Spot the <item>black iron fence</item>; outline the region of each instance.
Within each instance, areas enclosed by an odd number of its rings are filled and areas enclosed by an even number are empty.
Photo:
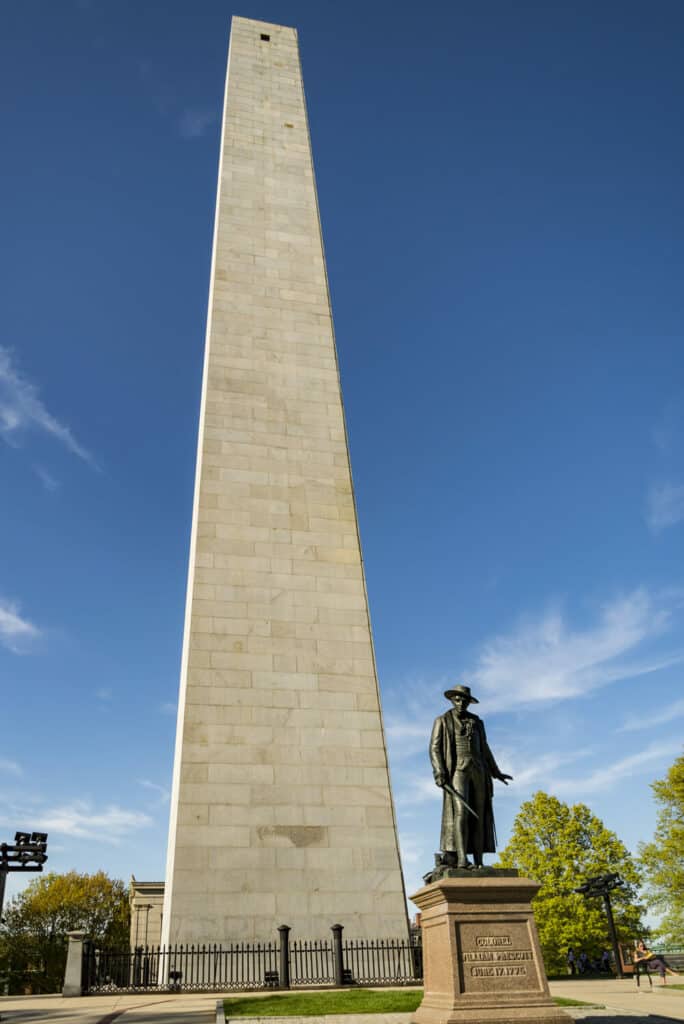
[[[345,968],[348,973],[350,981],[358,981],[365,985],[400,985],[422,980],[423,975],[422,958],[422,947],[419,939],[410,943],[405,940],[348,940],[343,943]]]
[[[177,991],[246,990],[277,986],[278,968],[279,947],[277,943],[235,943],[226,946],[212,945],[207,946],[181,945],[165,947],[138,947],[133,950],[101,950],[87,943],[84,950],[83,993],[130,992],[156,990]]]
[[[293,940],[289,946],[289,976],[290,986],[312,987],[333,984],[335,980],[335,966],[334,949],[332,941],[326,940]]]
[[[106,950],[85,942],[83,956],[83,993],[159,991],[239,991],[275,988],[279,989],[351,985],[410,985],[422,982],[422,949],[419,935],[398,939],[374,939],[352,940],[342,938],[342,926],[335,925],[330,940],[291,940],[288,926],[279,927],[279,941],[206,945],[180,945],[165,947],[137,947],[133,950]]]

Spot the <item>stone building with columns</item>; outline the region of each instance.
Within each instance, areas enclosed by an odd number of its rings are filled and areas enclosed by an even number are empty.
[[[130,936],[130,945],[131,949],[142,946],[153,947],[160,946],[165,882],[157,881],[138,881],[132,874],[129,888],[131,913]]]

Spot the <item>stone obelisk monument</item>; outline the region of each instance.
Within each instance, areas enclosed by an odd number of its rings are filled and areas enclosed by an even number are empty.
[[[331,924],[343,923],[349,936],[398,936],[406,934],[407,920],[351,476],[296,31],[277,25],[235,17],[232,22],[220,157],[175,757],[162,942],[209,942],[273,938],[276,926],[287,923],[300,938],[328,937]]]

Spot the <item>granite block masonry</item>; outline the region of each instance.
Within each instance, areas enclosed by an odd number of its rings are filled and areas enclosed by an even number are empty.
[[[173,784],[162,942],[192,943],[273,938],[278,924],[290,924],[293,938],[329,937],[331,924],[340,922],[348,936],[406,936],[407,918],[356,515],[296,30],[236,17],[232,23],[221,143]]]

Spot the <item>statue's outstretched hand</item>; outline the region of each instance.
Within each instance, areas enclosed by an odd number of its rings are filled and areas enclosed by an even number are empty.
[[[514,779],[511,775],[500,773],[497,777],[499,781],[503,782],[506,785],[508,785],[508,780],[512,781]]]
[[[435,784],[440,788],[444,786],[446,781],[445,777],[438,773],[435,777]]]

